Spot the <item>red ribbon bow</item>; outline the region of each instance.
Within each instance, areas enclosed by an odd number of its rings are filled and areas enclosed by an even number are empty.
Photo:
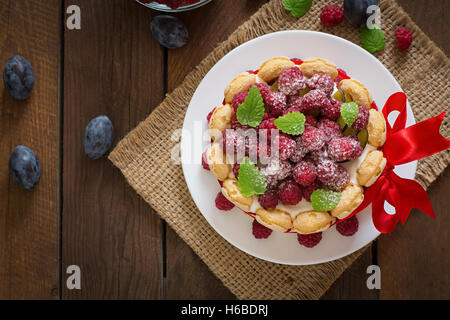
[[[383,148],[384,156],[387,160],[387,165],[379,179],[371,186],[365,190],[364,201],[347,219],[355,215],[372,203],[372,217],[375,227],[382,233],[391,233],[399,221],[405,223],[412,209],[416,208],[435,218],[434,212],[427,194],[420,184],[415,181],[397,176],[393,170],[396,166],[427,157],[449,148],[450,142],[439,133],[440,126],[444,118],[446,111],[437,116],[405,128],[407,115],[407,98],[404,93],[399,92],[390,96],[384,107],[382,112],[386,120],[387,128],[386,142]],[[387,120],[388,116],[392,111],[400,112],[392,128]],[[385,201],[395,208],[395,214],[388,214],[384,208]]]

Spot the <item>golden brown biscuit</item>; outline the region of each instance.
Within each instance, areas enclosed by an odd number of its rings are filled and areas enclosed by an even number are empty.
[[[253,84],[257,83],[257,78],[255,74],[251,74],[247,72],[241,74],[232,80],[228,86],[225,91],[225,100],[227,104],[231,104],[234,96],[238,93],[245,91],[247,91]]]
[[[295,230],[296,231],[301,234],[309,234],[314,233],[328,229],[333,219],[328,212],[308,211],[300,213],[295,217],[293,225]]]
[[[353,101],[359,105],[364,106],[368,109],[372,108],[371,107],[372,100],[368,91],[364,85],[358,81],[354,79],[343,79],[337,86],[344,92],[345,96],[350,96],[352,101]]]
[[[363,191],[362,187],[356,185],[351,183],[342,191],[341,199],[337,206],[330,213],[335,217],[339,219],[343,219],[350,215],[362,202],[364,198]]]
[[[333,79],[337,77],[338,73],[336,66],[322,59],[315,59],[313,60],[304,61],[299,67],[302,72],[305,76],[309,78],[318,73],[327,74]]]
[[[249,211],[251,206],[253,202],[253,197],[248,197],[242,194],[239,189],[238,185],[238,181],[235,179],[226,179],[223,183],[222,190],[222,194],[230,201],[238,207],[245,211]]]
[[[387,160],[383,156],[383,152],[378,150],[373,150],[368,153],[364,159],[360,166],[357,170],[357,182],[362,186],[368,187],[372,185],[380,176],[386,166]]]
[[[386,136],[386,122],[384,117],[382,113],[377,111],[374,109],[369,109],[369,121],[367,129],[368,131],[368,140],[369,144],[375,147],[379,147],[385,144]]]
[[[278,209],[270,210],[266,210],[262,208],[256,209],[256,215],[255,217],[258,222],[267,227],[275,231],[285,232],[292,228],[292,219],[290,214],[282,210]]]
[[[229,104],[225,104],[215,109],[211,117],[209,124],[209,133],[213,140],[220,138],[222,134],[221,132],[228,128],[230,128],[231,124],[231,119],[234,113],[233,107]]]
[[[221,147],[219,143],[213,143],[210,147],[207,153],[207,158],[210,169],[214,173],[218,180],[222,181],[226,179],[232,171],[232,165],[227,163],[226,155],[223,152]]]
[[[296,65],[289,58],[283,57],[277,57],[268,60],[263,63],[259,69],[258,74],[257,74],[259,78],[268,83],[273,81],[277,79],[283,71]]]

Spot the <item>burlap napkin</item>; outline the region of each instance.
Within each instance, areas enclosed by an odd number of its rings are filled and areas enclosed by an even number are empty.
[[[319,17],[321,10],[331,0],[316,0],[307,14],[299,19],[292,18],[283,8],[281,0],[272,0],[235,31],[228,40],[221,44],[188,75],[182,84],[169,95],[158,108],[131,133],[121,141],[109,158],[123,173],[129,183],[193,249],[223,283],[240,299],[318,299],[351,263],[361,254],[362,250],[337,261],[311,266],[288,266],[271,263],[249,256],[231,245],[217,234],[203,217],[192,200],[184,180],[181,166],[172,164],[170,152],[175,144],[170,138],[175,128],[181,128],[188,103],[201,80],[214,64],[232,49],[249,40],[267,33],[283,30],[304,29],[329,32],[359,44],[359,32],[346,21],[337,27],[326,29],[320,24]],[[419,122],[444,110],[449,100],[449,78],[450,62],[440,49],[416,26],[394,0],[384,0],[379,2],[382,12],[382,27],[386,34],[387,45],[385,50],[376,54],[377,58],[391,71],[408,95],[416,118]],[[450,158],[450,152],[446,151],[420,162],[417,173],[417,180],[427,188],[447,166]],[[407,52],[399,52],[395,47],[394,30],[401,25],[412,29],[414,36],[413,46]],[[448,116],[442,127],[442,134],[449,136]]]

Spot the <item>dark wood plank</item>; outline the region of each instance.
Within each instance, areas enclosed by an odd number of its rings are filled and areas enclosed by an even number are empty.
[[[152,210],[127,184],[121,173],[105,157],[94,162],[85,156],[82,144],[84,128],[91,119],[102,114],[107,114],[115,125],[116,142],[141,122],[163,98],[164,76],[163,52],[151,35],[149,26],[153,12],[132,1],[126,0],[92,1],[88,0],[66,1],[66,5],[76,4],[81,7],[82,25],[79,31],[65,30],[64,81],[64,135],[63,170],[62,253],[63,284],[65,284],[65,270],[70,264],[80,265],[82,274],[82,289],[70,291],[63,288],[63,299],[153,299],[160,298],[162,278],[161,220]]]
[[[8,0],[0,0],[0,63],[2,70],[5,63],[13,55],[20,54],[29,60],[33,66],[36,78],[35,86],[30,98],[22,102],[14,101],[6,91],[2,80],[0,86],[0,235],[0,299],[53,299],[58,297],[59,278],[58,249],[58,198],[57,194],[58,178],[58,84],[59,24],[59,5],[57,0],[42,1]],[[14,147],[21,144],[30,147],[36,154],[40,160],[42,168],[42,177],[38,186],[33,191],[25,191],[16,185],[10,177],[8,170],[8,161],[10,153]]]
[[[450,219],[448,213],[450,205],[449,197],[450,181],[450,174],[448,168],[444,175],[435,182],[428,191],[431,200],[437,216],[436,220],[431,219],[417,209],[413,211],[405,226],[399,226],[394,233],[380,238],[378,242],[379,263],[382,274],[382,287],[380,293],[381,299],[450,299],[450,281],[448,271],[450,263],[449,258],[450,244],[448,233],[450,226]],[[450,1],[428,0],[418,0],[414,1],[398,0],[405,10],[425,33],[442,48],[446,54],[450,56],[450,44],[448,40],[450,29],[448,22],[450,7]]]
[[[194,11],[177,15],[187,26],[190,33],[190,38],[188,44],[180,49],[168,51],[168,91],[173,90],[179,85],[190,70],[194,67],[215,48],[217,44],[225,40],[235,29],[252,15],[266,1],[262,0],[254,0],[252,1],[214,1],[202,8]],[[169,299],[230,299],[234,297],[209,270],[196,254],[180,239],[172,229],[167,228],[166,244],[167,248],[167,269],[165,281],[165,297]]]
[[[379,290],[369,290],[366,283],[367,279],[370,275],[366,274],[367,267],[374,264],[373,261],[375,260],[373,249],[371,246],[347,269],[344,272],[321,298],[322,300],[356,299],[375,300],[379,298]]]

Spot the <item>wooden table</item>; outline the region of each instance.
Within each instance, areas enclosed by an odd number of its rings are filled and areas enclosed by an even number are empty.
[[[147,116],[163,99],[165,94],[179,85],[190,70],[263,4],[265,0],[215,1],[201,9],[177,15],[189,26],[190,38],[186,47],[176,50],[163,50],[151,36],[149,25],[156,13],[137,4],[132,0],[45,0],[0,0],[0,60],[2,68],[9,56],[20,53],[32,62],[36,75],[36,86],[29,101],[21,102],[13,101],[0,84],[0,298],[32,299],[234,299],[232,295],[193,252],[127,184],[119,171],[105,158],[95,161],[88,160],[83,151],[82,138],[85,126],[95,115],[106,114],[111,118],[116,128],[116,142]],[[406,226],[382,238],[339,278],[323,299],[346,298],[354,299],[423,298],[450,298],[448,269],[449,263],[449,198],[450,178],[447,172],[430,187],[429,193],[438,217],[434,222],[418,211],[412,214]],[[400,0],[405,9],[426,33],[449,55],[450,49],[448,38],[450,1]],[[8,174],[7,162],[12,148],[23,143],[36,152],[43,166],[43,175],[38,187],[28,193],[17,187]],[[366,287],[366,267],[372,264],[380,265],[382,272],[382,290],[369,291]],[[69,291],[66,287],[66,268],[71,265],[80,265],[82,273],[82,289]],[[73,3],[81,7],[81,30],[65,29],[66,8]]]

